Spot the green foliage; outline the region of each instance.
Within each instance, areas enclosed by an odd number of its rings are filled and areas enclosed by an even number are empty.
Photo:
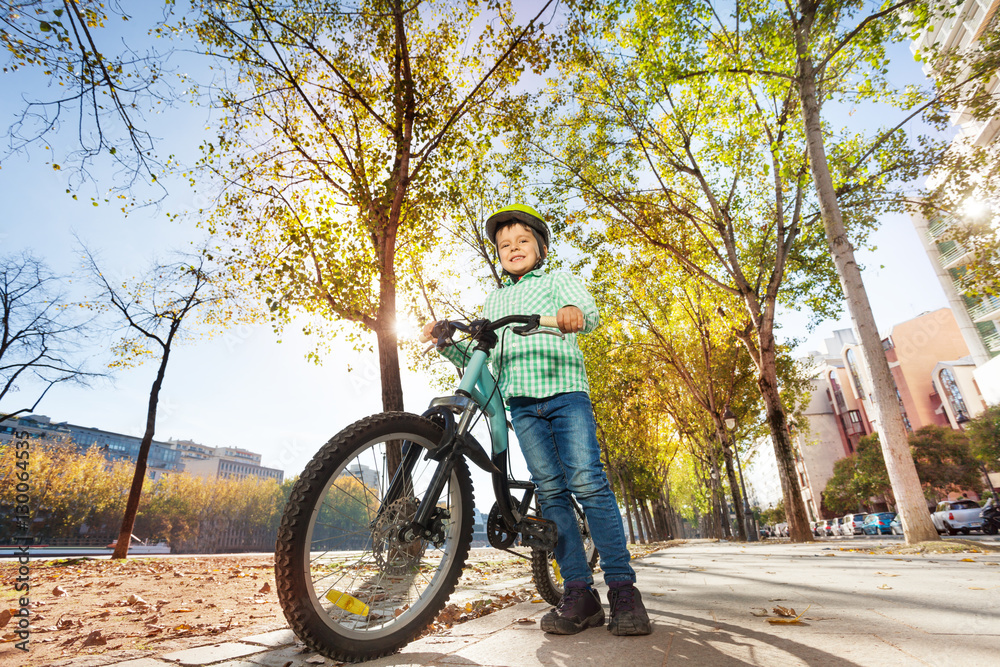
[[[785,509],[783,500],[777,503],[774,507],[760,511],[760,519],[764,525],[776,526],[775,525],[786,521]]]
[[[995,471],[1000,469],[1000,405],[995,405],[987,408],[977,416],[965,424],[965,431],[969,438],[973,454],[979,463],[988,469]]]
[[[828,482],[823,494],[823,503],[825,507],[837,514],[853,511],[869,506],[871,498],[891,498],[891,486],[877,434],[862,437],[855,452],[847,457],[839,460],[834,464],[834,474]]]
[[[979,493],[982,488],[979,465],[974,456],[967,437],[963,432],[931,424],[916,431],[909,438],[910,450],[927,500],[936,501],[950,493],[970,490]],[[834,474],[823,493],[823,504],[835,513],[854,511],[870,505],[870,498],[891,498],[892,490],[878,437],[878,434],[862,437],[855,453],[834,463]]]
[[[963,432],[935,425],[928,425],[913,433],[909,439],[911,450],[926,497],[931,500],[936,500],[945,496],[950,492],[974,491],[978,493],[982,490],[981,473],[978,462],[973,455],[967,435]]]
[[[351,3],[299,0],[278,4],[244,0],[224,4],[193,0],[199,15],[183,25],[238,77],[238,84],[218,90],[215,103],[221,114],[216,137],[202,145],[201,168],[227,186],[208,223],[234,241],[226,254],[236,280],[259,291],[279,327],[297,312],[314,314],[308,333],[321,333],[330,321],[360,325],[347,331],[359,346],[371,344],[360,336],[366,330],[376,332],[381,356],[384,405],[389,409],[401,408],[396,347],[397,293],[410,300],[426,290],[424,263],[431,261],[440,221],[448,219],[461,201],[451,174],[488,151],[499,126],[523,121],[516,85],[524,72],[545,70],[550,39],[539,21],[552,2],[532,9],[533,21],[518,21],[510,1],[486,4],[502,20],[477,22],[484,2],[439,0],[410,4],[392,0]]]

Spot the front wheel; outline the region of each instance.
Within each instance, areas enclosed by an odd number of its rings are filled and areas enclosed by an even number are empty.
[[[439,464],[423,455],[441,441],[442,429],[430,420],[407,413],[384,413],[361,420],[341,431],[316,454],[292,489],[278,532],[275,559],[277,593],[285,616],[297,637],[312,649],[338,661],[363,661],[392,653],[408,643],[432,623],[455,588],[472,540],[473,500],[471,477],[464,459],[457,460],[432,513],[432,535],[414,539],[407,530]],[[407,471],[394,486],[401,491],[384,503],[393,476],[389,461],[403,460]]]
[[[983,533],[991,535],[996,535],[998,532],[998,528],[997,524],[992,521],[986,520],[983,524]]]

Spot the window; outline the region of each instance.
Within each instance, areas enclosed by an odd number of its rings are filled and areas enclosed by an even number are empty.
[[[866,393],[860,377],[856,356],[853,348],[849,348],[846,354],[847,363],[852,379],[854,383],[857,395],[863,400]]]
[[[832,387],[838,414],[843,414],[847,409],[843,394],[836,376],[836,371],[830,371],[828,376],[831,387]]]
[[[955,378],[950,369],[946,367],[941,370],[939,374],[939,379],[944,391],[944,393],[950,404],[955,419],[965,421],[969,416],[968,410],[965,404]]]
[[[844,415],[843,415],[845,431],[848,436],[859,435],[863,435],[865,431],[859,410],[850,410]]]

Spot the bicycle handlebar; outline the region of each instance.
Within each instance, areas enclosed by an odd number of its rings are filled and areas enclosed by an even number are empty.
[[[501,328],[510,324],[520,323],[521,324],[531,324],[536,316],[522,315],[512,315],[501,318],[490,323],[487,329],[491,331]],[[553,316],[538,316],[538,326],[558,329],[557,317]],[[453,329],[466,330],[470,328],[461,321],[444,321]],[[424,336],[422,332],[419,338],[421,343],[426,343],[436,339],[432,336],[430,337]]]

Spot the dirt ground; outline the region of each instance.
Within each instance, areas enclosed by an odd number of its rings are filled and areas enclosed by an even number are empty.
[[[18,564],[8,560],[0,561],[0,666],[54,667],[83,656],[94,656],[96,665],[238,639],[287,626],[276,596],[272,555],[138,557],[123,561],[89,558],[32,561],[30,576],[31,623],[30,652],[26,654],[13,647],[18,638],[12,631],[17,621],[9,616],[16,610],[19,593],[14,590]],[[529,562],[502,551],[483,549],[473,551],[452,601],[429,630],[433,632],[522,601],[542,601],[533,590]],[[634,557],[640,557],[666,545],[630,545]],[[509,588],[497,587],[509,581]]]

